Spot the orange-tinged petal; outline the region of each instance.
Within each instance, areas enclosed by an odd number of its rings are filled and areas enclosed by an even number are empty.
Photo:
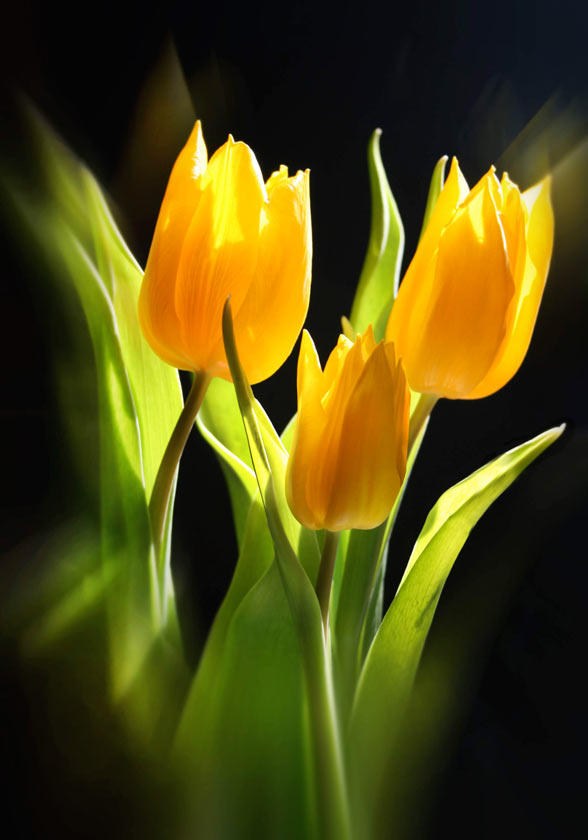
[[[435,248],[442,231],[451,220],[457,208],[465,199],[469,192],[469,187],[459,167],[457,158],[453,157],[449,173],[434,208],[430,219],[419,246],[424,245],[423,250],[428,251]]]
[[[316,349],[309,333],[304,329],[299,353],[297,378],[298,394],[298,413],[292,445],[286,473],[286,494],[290,507],[300,522],[306,526],[315,530],[323,527],[313,488],[308,486],[307,479],[320,452],[326,420],[326,416],[321,404],[322,388],[322,373]]]
[[[139,304],[139,315],[142,327],[153,349],[168,363],[183,369],[195,369],[192,361],[183,353],[180,335],[180,324],[175,307],[175,282],[182,246],[201,193],[201,177],[207,167],[207,154],[200,123],[198,120],[187,142],[175,163],[168,184],[157,222],[140,293]]]
[[[308,331],[303,329],[297,369],[297,389],[301,399],[306,399],[306,395],[311,395],[318,394],[317,399],[320,401],[323,374],[315,345]]]
[[[339,356],[341,363],[339,371],[327,392],[323,381],[323,395],[321,402],[325,417],[325,422],[321,438],[314,460],[314,467],[312,471],[308,471],[306,479],[307,495],[314,510],[319,512],[323,524],[335,480],[342,427],[346,411],[346,407],[364,367],[360,342],[356,341],[348,350]]]
[[[521,195],[526,211],[526,245],[522,259],[517,262],[516,281],[516,297],[501,353],[488,373],[471,394],[469,398],[481,398],[494,393],[513,377],[525,358],[531,339],[548,272],[553,243],[553,213],[550,201],[550,179],[547,178]]]
[[[252,384],[264,380],[282,364],[291,352],[307,313],[310,293],[312,250],[309,186],[309,172],[299,172],[291,178],[287,178],[287,169],[283,167],[268,180],[268,200],[262,210],[257,261],[247,293],[239,308],[235,307],[235,333],[242,363]]]
[[[325,527],[336,531],[348,528],[373,528],[382,522],[390,511],[404,478],[404,470],[398,471],[398,450],[402,448],[408,432],[408,414],[399,410],[399,405],[406,406],[407,391],[403,373],[391,370],[384,345],[380,344],[369,357],[346,405],[335,465],[335,475],[325,519]],[[399,415],[403,416],[404,428],[399,428]]]
[[[266,198],[265,186],[255,157],[247,145],[230,139],[211,158],[202,181],[202,192],[182,248],[178,269],[175,293],[175,304],[181,330],[181,339],[185,354],[195,361],[197,367],[214,375],[229,377],[222,341],[221,323],[223,306],[228,296],[232,297],[233,309],[237,311],[248,291],[257,260],[258,236],[261,210]]]
[[[459,205],[468,196],[468,187],[455,157],[452,160],[450,171],[435,206],[429,222],[402,282],[387,325],[386,340],[394,343],[400,356],[404,358],[421,333],[424,311],[433,292],[434,274],[434,260],[441,234],[454,216]]]
[[[327,361],[323,374],[323,394],[326,396],[339,376],[348,353],[353,346],[353,342],[343,334],[340,334],[336,346],[331,352]]]
[[[331,354],[323,375],[310,335],[304,333],[300,351],[298,371],[298,417],[286,475],[286,488],[289,504],[295,515],[305,526],[315,529],[371,528],[383,521],[393,505],[405,472],[408,430],[409,392],[402,367],[397,363],[392,345],[381,343],[375,347],[372,331],[368,330],[353,343],[342,336]]]
[[[399,346],[409,383],[413,389],[451,398],[465,398],[482,379],[492,364],[505,333],[505,318],[514,290],[503,231],[492,196],[492,185],[488,184],[472,201],[461,207],[441,237],[435,265],[434,289],[420,335],[415,336],[416,345],[406,357]]]

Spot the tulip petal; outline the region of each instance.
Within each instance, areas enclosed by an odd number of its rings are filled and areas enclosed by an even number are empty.
[[[399,289],[398,295],[392,309],[386,332],[386,340],[394,343],[400,355],[403,359],[422,332],[422,309],[427,303],[433,292],[434,275],[433,262],[442,232],[452,219],[459,205],[468,196],[468,186],[454,156],[449,174],[440,193],[427,226],[421,237],[419,244]]]
[[[341,334],[335,347],[331,352],[327,361],[323,374],[323,405],[328,396],[333,385],[339,376],[347,356],[354,343],[346,335]]]
[[[432,212],[429,222],[422,236],[417,253],[421,251],[422,259],[427,259],[431,252],[435,250],[440,237],[443,230],[451,220],[458,207],[468,196],[469,187],[459,167],[457,158],[453,157],[449,173]]]
[[[179,262],[175,294],[175,304],[181,328],[181,337],[185,355],[193,359],[199,369],[230,379],[222,342],[221,327],[223,305],[230,295],[234,310],[238,310],[249,288],[257,259],[258,236],[261,210],[266,198],[266,190],[256,158],[248,146],[229,137],[228,141],[213,155],[202,179],[202,193],[184,241]]]
[[[391,369],[384,344],[380,344],[370,356],[347,403],[334,465],[335,474],[324,525],[331,530],[350,528],[370,529],[379,525],[389,513],[400,488],[404,475],[404,469],[399,473],[399,449],[405,448],[408,431],[408,413],[406,380],[401,369]]]
[[[202,133],[200,121],[197,121],[189,139],[178,157],[172,170],[157,222],[140,293],[139,304],[139,316],[142,328],[154,351],[169,364],[182,369],[195,369],[194,363],[183,353],[180,334],[180,322],[175,309],[175,281],[183,243],[199,200],[201,191],[201,176],[207,169],[207,152]]]
[[[307,496],[307,478],[320,448],[326,417],[321,405],[322,385],[322,373],[316,349],[309,333],[304,329],[299,353],[297,378],[299,407],[286,475],[286,492],[288,503],[296,517],[306,527],[316,530],[323,527]]]
[[[312,251],[309,187],[309,171],[299,173],[288,179],[286,167],[282,167],[280,171],[272,175],[267,184],[268,200],[262,211],[257,261],[247,293],[239,307],[235,306],[235,331],[243,366],[251,382],[256,383],[269,377],[289,356],[305,319],[309,304]]]
[[[337,375],[326,394],[324,388],[326,384],[323,380],[323,396],[321,402],[325,417],[321,438],[317,442],[317,448],[313,461],[313,469],[306,472],[306,494],[312,509],[320,514],[321,527],[327,527],[325,519],[336,476],[337,463],[342,429],[348,401],[362,372],[364,365],[360,342],[358,339],[341,358],[342,362]],[[338,354],[339,348],[346,345],[339,342],[333,353]]]
[[[466,398],[487,373],[494,360],[505,333],[505,321],[508,307],[514,292],[514,285],[508,261],[504,234],[492,196],[492,186],[488,183],[484,190],[459,210],[441,237],[435,268],[434,290],[427,315],[422,325],[423,340],[414,348],[410,358],[410,368],[406,367],[409,381],[414,389],[451,398]]]
[[[517,268],[515,276],[516,292],[502,351],[488,373],[471,394],[469,398],[480,398],[490,395],[499,389],[515,375],[526,355],[532,335],[548,272],[553,243],[553,213],[550,201],[550,179],[546,178],[534,187],[522,194],[521,198],[528,215],[526,226],[526,247],[523,260],[517,261]]]

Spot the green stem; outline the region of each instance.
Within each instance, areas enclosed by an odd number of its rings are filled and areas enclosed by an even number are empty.
[[[207,373],[202,371],[196,371],[194,377],[191,388],[183,408],[167,446],[156,477],[151,496],[149,507],[153,538],[158,556],[163,539],[163,535],[168,506],[174,479],[178,465],[186,443],[211,379]]]
[[[315,753],[315,762],[320,825],[320,836],[326,840],[350,840],[352,834],[345,763],[331,669],[330,648],[327,637],[323,635],[320,653],[315,647],[313,651],[303,650],[307,686],[309,694],[310,723]]]
[[[410,421],[408,441],[408,453],[410,453],[415,442],[425,422],[430,415],[438,399],[437,395],[431,394],[421,394],[420,398],[411,417]]]
[[[325,635],[327,635],[329,616],[329,605],[335,562],[340,535],[340,532],[333,532],[326,530],[320,565],[316,585],[316,592],[320,605]]]

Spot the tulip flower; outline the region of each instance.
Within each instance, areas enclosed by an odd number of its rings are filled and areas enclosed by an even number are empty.
[[[499,183],[493,167],[470,192],[454,157],[449,175],[403,281],[389,319],[385,338],[394,342],[412,389],[438,397],[469,399],[484,397],[498,390],[514,376],[527,353],[546,279],[553,245],[553,216],[549,195],[551,179],[547,178],[522,194],[505,173]]]
[[[243,367],[251,384],[272,376],[290,354],[306,316],[309,300],[312,251],[308,170],[290,177],[284,165],[265,183],[253,151],[243,142],[235,142],[231,136],[209,161],[199,121],[173,167],[159,215],[141,289],[138,311],[142,329],[153,350],[165,361],[178,368],[230,379],[222,338],[222,310],[227,297],[231,296],[236,337]]]
[[[304,330],[298,364],[298,416],[286,476],[287,500],[296,518],[308,528],[335,531],[351,528],[370,529],[380,524],[389,513],[400,489],[406,470],[409,397],[405,376],[391,343],[375,343],[371,326],[353,342],[342,334],[323,371],[310,335]]]
[[[209,160],[199,120],[172,170],[158,218],[139,297],[139,318],[144,335],[152,348],[166,363],[195,373],[193,384],[159,467],[149,505],[155,546],[161,546],[167,509],[177,466],[209,383],[213,376],[231,380],[222,337],[222,311],[227,298],[231,298],[235,332],[242,365],[251,384],[271,376],[289,355],[301,329],[308,309],[312,250],[308,170],[290,177],[284,165],[265,182],[254,154],[248,146],[231,138]]]

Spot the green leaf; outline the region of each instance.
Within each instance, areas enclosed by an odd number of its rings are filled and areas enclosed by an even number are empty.
[[[365,624],[371,609],[375,622],[377,614],[377,601],[383,597],[383,582],[385,571],[385,560],[389,541],[408,481],[426,431],[427,420],[413,447],[408,459],[406,473],[400,492],[387,519],[375,529],[351,531],[346,545],[342,547],[338,561],[343,567],[342,577],[336,610],[335,633],[336,654],[340,673],[340,689],[343,695],[343,707],[351,703],[358,673],[363,660],[362,634],[375,632],[372,627],[365,631]]]
[[[128,248],[115,224],[101,189],[89,171],[82,168],[83,181],[87,197],[88,217],[93,233],[95,258],[100,275],[109,289],[113,305],[121,350],[133,397],[139,424],[146,495],[149,499],[163,454],[182,408],[183,400],[177,371],[162,361],[152,350],[144,338],[139,325],[137,311],[138,299],[143,273]]]
[[[381,130],[377,129],[371,137],[368,148],[368,163],[372,204],[371,231],[366,255],[358,286],[352,307],[350,319],[352,326],[356,333],[361,333],[372,323],[376,342],[384,337],[390,311],[398,290],[399,279],[404,247],[404,231],[400,215],[387,179],[380,153],[380,142]]]
[[[174,760],[186,789],[186,835],[218,838],[251,837],[274,837],[297,838],[318,836],[314,803],[308,778],[312,770],[308,746],[309,736],[301,651],[281,577],[276,564],[272,562],[266,572],[239,603],[228,624],[222,646],[208,675],[207,689],[187,712],[177,737]]]
[[[161,633],[178,651],[180,642],[166,545],[158,566],[152,546],[147,503],[155,472],[183,402],[177,372],[159,360],[144,341],[138,324],[137,300],[142,274],[115,225],[103,195],[93,176],[64,146],[35,112],[30,112],[43,184],[2,179],[17,212],[14,219],[22,224],[27,244],[35,243],[43,271],[42,280],[53,279],[53,298],[70,330],[73,343],[66,371],[57,370],[57,378],[67,379],[69,426],[87,425],[90,430],[86,446],[94,463],[99,460],[99,482],[83,487],[99,513],[104,606],[108,617],[109,665],[112,695],[119,700],[130,689]],[[96,396],[88,404],[87,381],[94,380]],[[88,451],[78,451],[79,460],[89,461]],[[74,298],[78,299],[86,322],[85,326]]]
[[[343,755],[331,680],[330,661],[323,631],[319,603],[309,576],[316,572],[315,553],[318,549],[315,535],[300,526],[290,512],[286,501],[284,476],[287,454],[269,419],[255,400],[240,363],[236,346],[229,298],[226,303],[223,314],[223,335],[227,357],[245,427],[252,459],[274,546],[276,563],[289,606],[291,619],[301,652],[310,719],[311,737],[315,758],[322,837],[345,840],[349,835],[349,821]]]
[[[564,426],[550,430],[502,455],[444,493],[430,513],[415,546],[401,584],[368,653],[357,690],[351,724],[352,765],[357,768],[356,785],[357,802],[369,813],[375,813],[384,801],[387,774],[400,771],[392,767],[396,739],[410,696],[423,648],[441,592],[454,562],[473,527],[487,509],[530,463],[560,436]]]
[[[421,232],[419,238],[421,238],[429,222],[432,213],[444,183],[444,178],[445,168],[448,158],[447,156],[442,156],[435,166],[431,180]]]

